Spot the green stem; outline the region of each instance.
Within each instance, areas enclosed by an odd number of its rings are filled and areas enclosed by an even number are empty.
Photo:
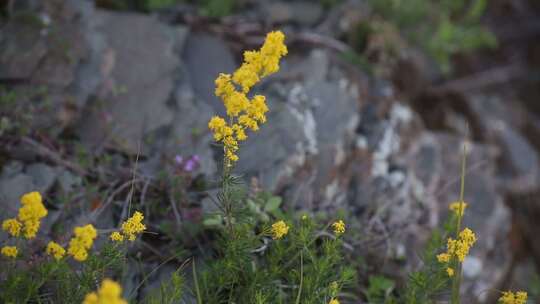
[[[202,299],[199,287],[197,275],[195,261],[195,259],[193,259],[192,268],[193,276],[194,280],[195,288],[197,299],[197,304],[203,304]]]
[[[457,239],[461,230],[462,218],[464,211],[464,197],[465,185],[466,165],[467,147],[465,142],[463,145],[463,149],[461,167],[460,192],[459,203],[460,203],[458,212],[457,213],[458,218],[456,228],[456,239]],[[460,288],[462,272],[462,266],[459,260],[456,260],[456,266],[455,273],[452,284],[452,291],[451,304],[460,304]]]
[[[302,291],[303,283],[303,254],[301,250],[300,261],[300,268],[301,272],[300,273],[300,280],[299,289],[296,300],[296,304],[300,304],[301,295]]]

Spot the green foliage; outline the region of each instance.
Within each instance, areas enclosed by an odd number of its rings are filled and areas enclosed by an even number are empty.
[[[451,56],[460,52],[466,52],[485,47],[496,47],[497,43],[495,36],[480,24],[480,20],[487,6],[487,0],[446,0],[442,1],[426,0],[372,0],[371,4],[375,12],[394,24],[403,31],[409,39],[424,48],[439,64],[443,72],[448,73],[451,69],[450,62]]]
[[[206,0],[202,2],[201,9],[201,13],[210,17],[223,17],[231,14],[236,6],[236,0]]]
[[[169,304],[178,303],[182,298],[183,293],[185,285],[185,279],[182,274],[182,269],[180,268],[173,272],[169,281],[164,281],[157,290],[153,291],[145,300],[144,302],[150,304]]]
[[[237,0],[97,0],[98,6],[116,10],[135,10],[145,12],[150,12],[170,7],[175,5],[188,3],[196,6],[200,14],[206,16],[216,18],[227,16],[233,13],[234,9],[238,6]]]
[[[443,230],[436,229],[433,231],[422,256],[422,265],[420,269],[410,274],[406,288],[403,293],[406,304],[416,304],[435,303],[436,297],[450,290],[451,282],[444,266],[438,262],[436,256],[445,249],[447,236],[451,234],[455,229],[457,217],[452,215],[443,225]]]
[[[346,265],[342,251],[342,241],[332,235],[319,235],[325,229],[308,217],[295,220],[275,217],[277,209],[281,204],[281,199],[262,192],[250,200],[252,207],[239,209],[237,205],[245,205],[246,198],[237,196],[243,192],[240,184],[233,184],[237,179],[233,177],[225,177],[223,190],[220,194],[220,209],[225,211],[223,216],[225,220],[219,232],[219,239],[211,256],[198,263],[197,285],[203,303],[326,303],[338,294],[339,290],[352,281],[355,276],[355,270]],[[272,239],[272,229],[269,223],[273,219],[283,219],[289,227],[289,233],[280,239]],[[234,196],[234,200],[226,201]]]
[[[7,303],[81,303],[87,293],[94,290],[97,283],[106,277],[118,272],[122,269],[124,256],[121,250],[113,244],[108,244],[97,254],[91,254],[85,263],[80,264],[80,268],[72,265],[65,259],[58,261],[44,257],[33,266],[27,265],[28,269],[23,270],[14,267],[17,261],[0,260],[0,266],[7,270],[0,278],[0,303]],[[27,255],[19,258],[19,260],[28,259]]]
[[[379,303],[390,304],[397,303],[395,298],[391,295],[395,287],[394,281],[387,278],[383,276],[376,275],[369,278],[369,283],[368,288],[366,294],[367,299],[369,303]]]
[[[181,2],[177,0],[146,0],[145,7],[146,9],[151,10],[161,9],[166,7],[171,6],[179,2]]]

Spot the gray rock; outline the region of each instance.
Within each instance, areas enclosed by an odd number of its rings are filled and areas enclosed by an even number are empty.
[[[323,14],[323,9],[319,3],[304,1],[286,2],[278,1],[274,1],[262,6],[262,13],[270,24],[280,23],[279,24],[290,22],[294,22],[304,26],[312,26],[320,20]]]
[[[175,73],[181,64],[175,52],[178,43],[182,44],[185,36],[185,30],[177,29],[167,26],[148,16],[138,14],[97,11],[94,17],[96,21],[96,30],[102,35],[105,46],[103,56],[106,64],[100,99],[107,101],[98,108],[91,109],[90,114],[82,120],[80,132],[84,139],[94,145],[101,144],[100,140],[111,139],[117,146],[135,154],[140,144],[145,149],[147,145],[143,141],[160,129],[166,127],[172,122],[173,114],[167,103],[174,91],[175,79]]]
[[[212,107],[201,99],[196,97],[194,92],[187,81],[179,85],[176,90],[174,97],[176,102],[175,115],[168,138],[167,150],[169,157],[178,154],[187,157],[197,154],[200,158],[200,171],[208,176],[214,175],[217,170],[212,151],[211,146],[213,139],[208,129],[207,125],[212,115],[213,111]]]
[[[188,37],[184,48],[182,58],[186,65],[188,74],[196,97],[210,105],[214,110],[215,113],[225,113],[220,101],[214,94],[215,86],[214,81],[220,73],[232,73],[237,68],[231,51],[224,41],[214,36],[208,34],[193,32]]]
[[[0,79],[29,79],[37,68],[47,51],[46,41],[42,35],[40,26],[36,24],[26,24],[22,21],[11,21],[0,33]]]
[[[67,170],[61,170],[61,171],[58,175],[57,179],[60,190],[64,192],[65,193],[69,193],[73,191],[75,189],[82,184],[82,180],[80,176],[75,175],[69,171]]]
[[[40,191],[42,193],[46,192],[55,182],[58,175],[58,169],[54,168],[42,163],[36,163],[26,166],[26,174],[32,177],[32,180],[36,191]]]
[[[538,152],[535,149],[523,135],[509,126],[501,125],[498,134],[499,142],[502,148],[503,156],[510,174],[513,179],[510,184],[505,187],[508,191],[517,192],[527,192],[538,187],[540,179]]]
[[[22,195],[28,192],[35,190],[32,177],[27,175],[23,173],[19,173],[11,176],[10,178],[4,178],[0,179],[0,204],[4,214],[8,217],[13,216],[17,213],[16,212],[20,206],[19,200]]]
[[[358,105],[355,84],[349,83],[339,69],[329,70],[327,53],[320,51],[313,51],[306,59],[290,58],[286,60],[295,62],[294,66],[283,63],[283,75],[296,75],[299,80],[284,85],[267,81],[263,87],[263,94],[266,95],[270,110],[268,117],[268,123],[262,126],[260,131],[251,135],[240,150],[240,160],[236,169],[244,174],[257,177],[265,189],[281,192],[287,187],[287,200],[293,205],[301,205],[309,201],[316,200],[323,205],[336,199],[343,200],[344,196],[339,194],[344,192],[337,176],[331,174],[343,161],[347,153],[347,143],[351,139],[358,120]],[[297,174],[306,174],[309,178],[297,179]],[[307,169],[308,164],[315,164],[313,168]]]
[[[497,144],[501,149],[501,157],[498,168],[498,175],[500,179],[500,187],[507,191],[515,193],[527,193],[537,188],[540,181],[540,167],[538,152],[531,141],[535,141],[535,136],[527,138],[520,130],[533,130],[534,124],[526,125],[526,122],[535,120],[518,101],[509,102],[498,96],[490,95],[477,95],[468,96],[473,118],[479,126],[485,140]]]

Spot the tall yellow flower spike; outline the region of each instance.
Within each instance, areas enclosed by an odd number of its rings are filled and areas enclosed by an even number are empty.
[[[250,99],[247,95],[252,87],[258,83],[261,79],[278,71],[280,59],[288,52],[284,43],[285,35],[280,31],[275,31],[267,34],[265,42],[259,51],[244,51],[244,63],[232,74],[220,74],[215,81],[215,95],[221,98],[226,109],[227,119],[217,116],[212,117],[208,124],[209,129],[213,132],[214,140],[223,143],[226,167],[230,167],[238,159],[237,153],[239,148],[239,142],[247,139],[246,130],[259,131],[259,124],[266,123],[266,114],[269,110],[266,104],[265,96],[257,95]]]

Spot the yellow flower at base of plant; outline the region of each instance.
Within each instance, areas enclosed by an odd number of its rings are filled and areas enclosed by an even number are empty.
[[[48,214],[48,212],[42,202],[42,198],[39,192],[30,192],[22,196],[20,200],[23,206],[19,209],[18,216],[18,220],[23,223],[23,227],[24,237],[28,239],[34,239],[40,227],[40,220]]]
[[[514,293],[510,291],[505,291],[507,292],[502,292],[502,296],[499,298],[498,302],[501,304],[526,304],[527,300],[528,297],[526,292],[520,291]]]
[[[142,223],[143,218],[144,220],[144,216],[141,212],[137,211],[136,211],[133,216],[125,221],[121,226],[122,232],[128,239],[130,241],[134,241],[136,238],[136,236],[146,230],[146,226]]]
[[[121,286],[117,283],[109,279],[104,279],[100,287],[97,292],[92,292],[86,295],[83,304],[128,304],[122,297],[122,290]]]
[[[118,242],[122,242],[124,239],[124,237],[120,232],[116,231],[112,233],[111,232],[110,239],[113,241]]]
[[[75,236],[70,241],[68,249],[68,254],[76,260],[81,262],[86,260],[88,256],[88,250],[92,247],[94,239],[97,237],[97,232],[93,225],[89,224],[84,226],[75,228],[74,231]]]
[[[13,218],[12,219],[8,219],[3,221],[2,225],[2,229],[12,236],[17,237],[20,235],[20,232],[22,228],[22,223],[20,223],[17,219]]]
[[[341,303],[337,300],[339,299],[333,298],[332,298],[329,302],[328,304],[339,304]]]
[[[451,203],[449,207],[449,210],[453,211],[455,214],[461,217],[464,215],[464,212],[467,207],[468,204],[465,202],[458,201]]]
[[[238,142],[248,139],[246,132],[247,129],[254,131],[259,130],[259,124],[266,123],[266,114],[269,110],[266,104],[265,97],[261,95],[255,95],[251,100],[247,95],[252,87],[258,83],[263,78],[278,71],[280,58],[287,54],[287,49],[284,43],[285,36],[281,31],[267,33],[266,40],[259,51],[244,51],[244,61],[241,65],[232,75],[223,73],[219,74],[215,81],[215,95],[221,98],[226,110],[227,119],[216,116],[212,117],[208,124],[209,129],[213,132],[214,140],[223,144],[224,150],[225,164],[229,167],[239,159],[237,153],[239,146]]]
[[[454,275],[454,269],[449,267],[446,269],[446,271],[449,277],[453,277]]]
[[[2,255],[3,255],[10,258],[16,258],[18,251],[17,247],[13,246],[4,246],[0,251]]]
[[[334,230],[334,234],[338,236],[344,233],[345,233],[345,223],[341,220],[340,220],[333,223],[332,226]]]
[[[272,235],[274,240],[279,239],[280,239],[288,233],[289,227],[285,222],[281,220],[275,223],[271,226]]]
[[[66,251],[62,246],[57,243],[53,241],[49,242],[46,248],[46,253],[49,255],[53,256],[55,260],[59,260],[63,258],[65,255]]]

